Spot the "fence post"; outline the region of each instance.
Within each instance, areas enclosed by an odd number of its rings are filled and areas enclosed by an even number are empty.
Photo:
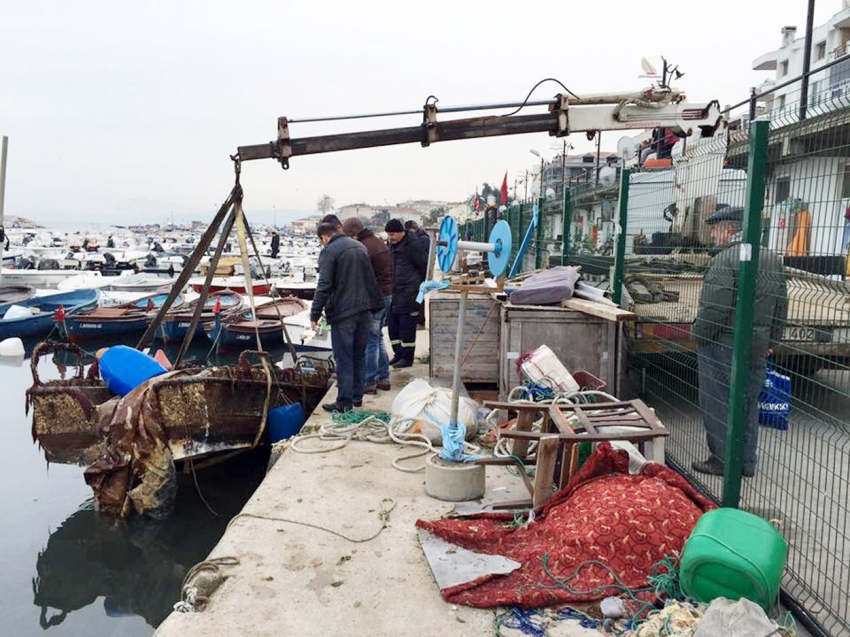
[[[562,265],[568,265],[570,260],[571,245],[570,242],[570,235],[572,223],[572,202],[571,189],[564,188],[563,195],[563,219],[562,242]]]
[[[619,196],[619,215],[617,224],[615,230],[616,237],[615,256],[612,296],[612,300],[619,306],[622,299],[622,285],[624,273],[624,263],[626,243],[626,232],[628,211],[629,189],[629,181],[632,170],[625,168],[621,169],[621,178]]]
[[[538,216],[535,237],[535,246],[536,250],[535,259],[535,269],[542,269],[544,266],[543,258],[545,250],[543,249],[544,223],[544,198],[540,197],[538,200]],[[545,266],[548,267],[548,262]]]
[[[759,261],[762,208],[764,204],[765,178],[767,161],[769,121],[757,121],[750,124],[746,213],[743,220],[742,240],[740,246],[739,267],[730,382],[730,395],[727,417],[727,436],[722,503],[723,507],[739,507],[743,464],[744,439],[748,415],[745,410],[750,364],[755,292]]]

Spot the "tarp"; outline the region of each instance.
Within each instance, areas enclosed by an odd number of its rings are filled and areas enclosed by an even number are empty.
[[[474,581],[444,589],[440,592],[449,603],[481,607],[511,605],[532,608],[571,602],[590,601],[621,593],[621,589],[612,587],[615,575],[630,590],[645,587],[653,566],[666,557],[679,554],[702,512],[716,508],[674,471],[660,464],[649,463],[637,475],[629,475],[628,454],[613,450],[609,443],[600,443],[570,483],[541,508],[534,522],[521,526],[513,526],[514,513],[484,513],[468,518],[416,522],[418,526],[447,541],[476,552],[503,556],[521,563],[522,567],[508,575],[488,575]]]
[[[511,303],[515,305],[538,305],[555,304],[567,299],[572,298],[576,283],[579,277],[579,272],[573,266],[558,266],[534,275],[523,281],[518,289],[511,293],[510,298]]]

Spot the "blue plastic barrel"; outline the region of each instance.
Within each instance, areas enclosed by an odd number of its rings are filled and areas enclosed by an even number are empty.
[[[305,422],[305,417],[301,403],[294,403],[270,409],[268,413],[267,423],[270,441],[272,443],[289,438],[299,433]]]
[[[110,391],[121,396],[125,395],[146,381],[167,371],[161,364],[146,354],[129,346],[120,345],[109,348],[101,357],[99,363],[100,374]]]

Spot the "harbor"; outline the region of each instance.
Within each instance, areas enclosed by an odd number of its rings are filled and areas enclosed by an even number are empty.
[[[6,404],[0,462],[4,573],[0,580],[0,632],[18,636],[387,635],[686,637],[850,637],[850,536],[846,502],[850,473],[850,0],[776,0],[767,14],[758,3],[666,6],[566,13],[565,7],[489,5],[488,10],[434,0],[427,29],[411,29],[409,6],[335,3],[286,7],[263,2],[136,6],[11,6],[0,40],[6,59],[0,112],[0,399]],[[715,29],[673,28],[680,16],[723,16],[723,47]],[[636,34],[663,33],[663,50],[636,48]],[[506,28],[523,46],[486,46]]]

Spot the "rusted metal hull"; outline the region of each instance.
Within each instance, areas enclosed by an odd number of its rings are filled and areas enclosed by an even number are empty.
[[[173,502],[175,464],[252,448],[264,440],[266,414],[268,409],[300,401],[306,413],[310,413],[326,393],[331,370],[297,367],[280,370],[261,354],[260,365],[250,365],[245,351],[238,365],[177,370],[150,380],[121,398],[112,395],[98,377],[84,377],[81,362],[73,378],[42,383],[36,371],[39,357],[50,351],[74,349],[66,344],[42,343],[34,350],[32,364],[34,384],[27,392],[27,405],[33,409],[32,435],[44,451],[48,461],[86,466],[85,479],[94,490],[97,509],[117,517],[125,517],[134,512],[160,516],[167,515]]]

